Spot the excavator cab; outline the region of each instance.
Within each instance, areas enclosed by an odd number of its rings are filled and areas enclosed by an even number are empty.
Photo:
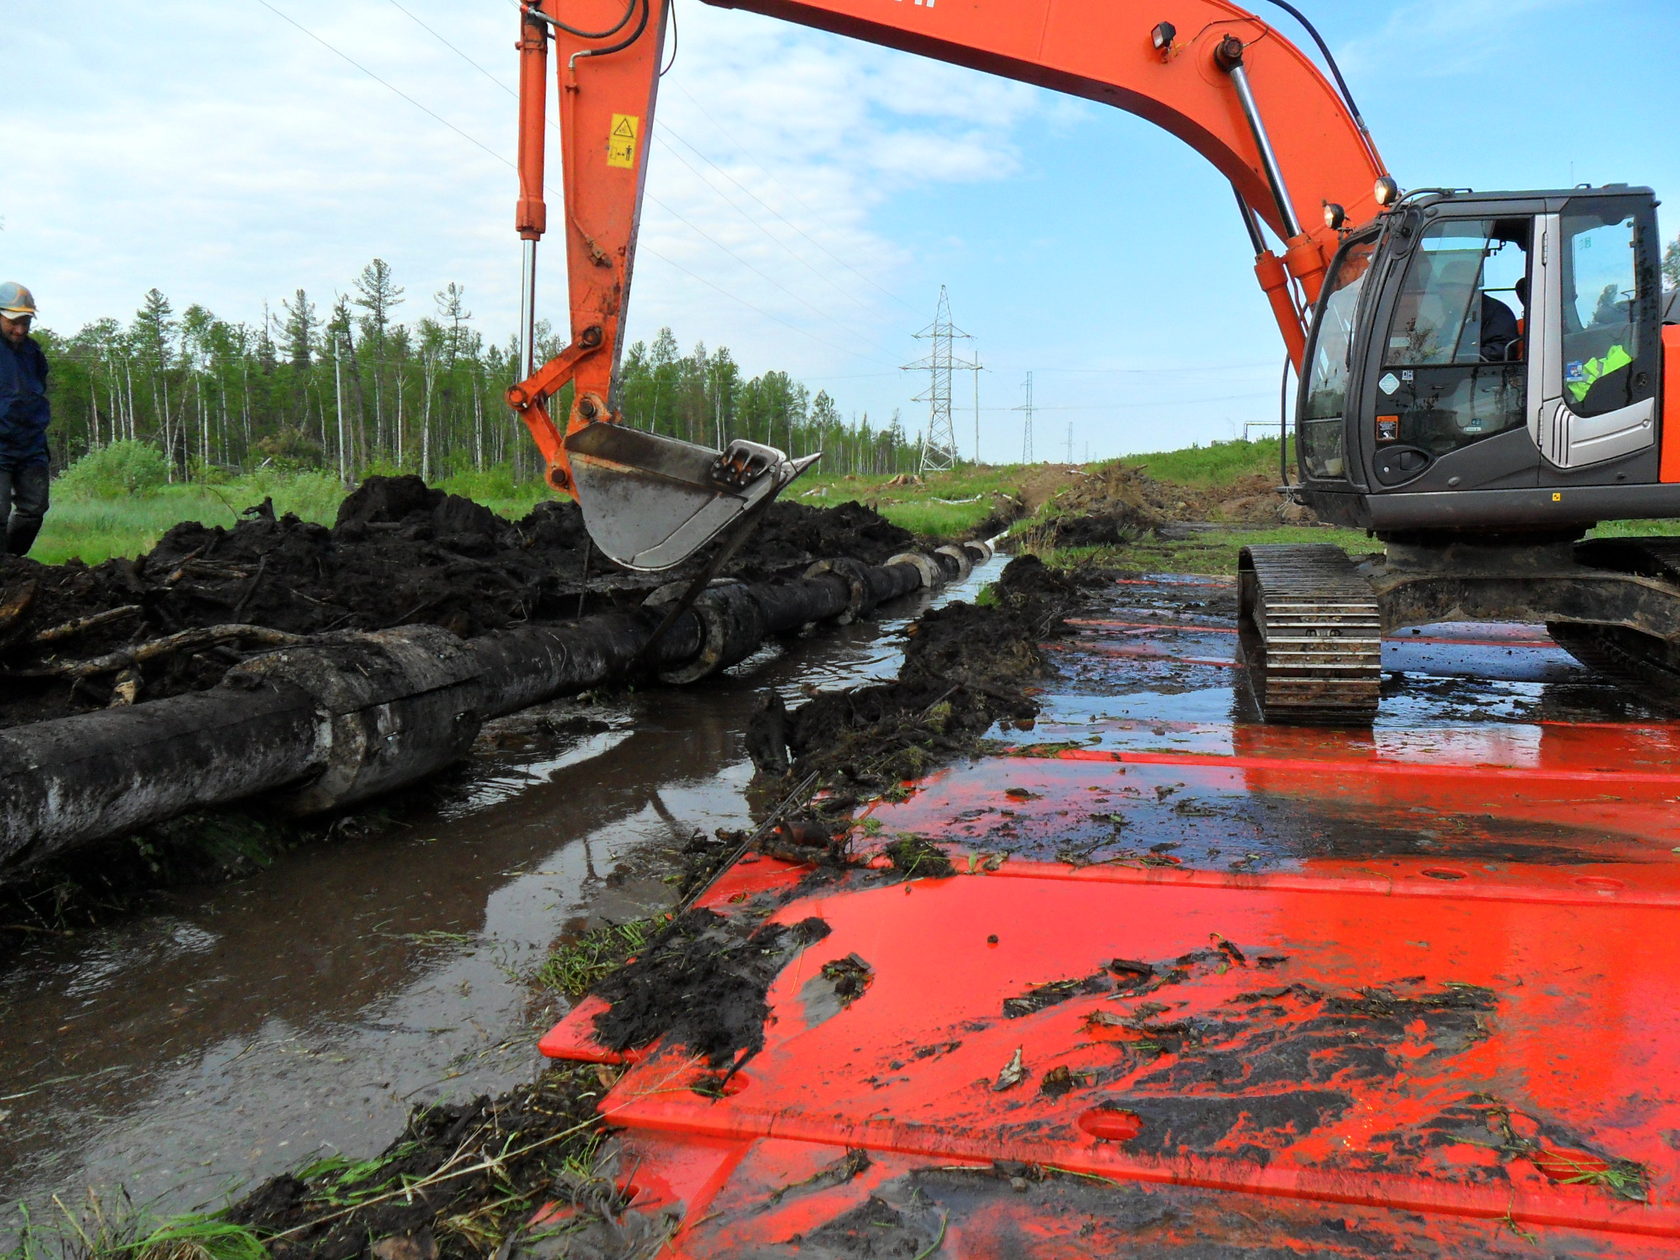
[[[1241,618],[1261,709],[1269,719],[1364,723],[1375,715],[1380,688],[1380,639],[1401,627],[1453,620],[1537,622],[1579,660],[1680,700],[1680,545],[1667,538],[1582,538],[1597,521],[1680,516],[1680,399],[1662,397],[1664,335],[1654,196],[1648,188],[1613,187],[1491,194],[1435,191],[1414,195],[1342,241],[1328,269],[1306,343],[1297,411],[1299,498],[1328,522],[1367,529],[1384,543],[1384,554],[1355,562],[1334,547],[1255,546],[1239,559]]]
[[[1649,190],[1616,188],[1496,194],[1431,193],[1406,200],[1376,223],[1347,237],[1331,263],[1308,342],[1297,424],[1302,499],[1328,520],[1387,535],[1496,529],[1519,533],[1579,532],[1599,519],[1680,514],[1680,469],[1663,477],[1658,407],[1660,294],[1654,197]]]

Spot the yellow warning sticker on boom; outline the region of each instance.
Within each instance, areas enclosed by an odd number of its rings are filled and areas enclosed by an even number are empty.
[[[612,118],[612,128],[608,143],[607,164],[612,167],[634,168],[640,119],[638,115],[614,114]]]

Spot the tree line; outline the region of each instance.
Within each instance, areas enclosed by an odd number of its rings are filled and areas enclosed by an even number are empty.
[[[325,311],[301,288],[255,324],[222,320],[198,303],[179,311],[154,287],[127,325],[105,317],[68,336],[37,330],[51,364],[52,444],[58,466],[120,439],[154,443],[168,456],[172,478],[186,480],[219,470],[248,471],[262,464],[335,471],[349,485],[371,472],[416,472],[428,480],[504,466],[520,477],[540,475],[540,457],[502,397],[517,375],[518,342],[492,343],[474,326],[463,288],[452,282],[433,296],[434,313],[405,324],[397,316],[407,297],[386,262],[375,257]],[[868,417],[848,423],[827,391],[811,392],[780,370],[747,378],[725,347],[682,354],[669,327],[648,344],[638,341],[625,349],[620,376],[620,409],[634,426],[714,446],[736,437],[766,442],[796,453],[824,450],[824,471],[894,474],[915,468],[920,452],[894,415],[886,426],[872,430]],[[564,346],[544,322],[536,330],[539,363]],[[570,404],[569,387],[550,405],[562,425]]]

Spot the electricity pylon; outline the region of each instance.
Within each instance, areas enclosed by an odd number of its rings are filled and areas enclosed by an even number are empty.
[[[926,401],[930,404],[929,423],[921,447],[920,471],[942,471],[952,469],[958,461],[957,446],[951,419],[951,377],[954,370],[980,370],[978,364],[954,357],[952,348],[954,339],[970,340],[970,335],[955,328],[951,321],[947,290],[942,284],[934,323],[915,336],[920,340],[932,341],[931,353],[915,363],[903,365],[902,371],[929,371],[930,381],[928,389],[914,397],[913,401]]]

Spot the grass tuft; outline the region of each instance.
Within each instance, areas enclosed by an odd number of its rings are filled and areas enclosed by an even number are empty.
[[[662,924],[660,919],[650,918],[614,924],[592,930],[577,940],[553,951],[536,969],[529,980],[534,986],[555,992],[574,1001],[585,995],[605,976],[618,968],[628,956],[642,950]]]

